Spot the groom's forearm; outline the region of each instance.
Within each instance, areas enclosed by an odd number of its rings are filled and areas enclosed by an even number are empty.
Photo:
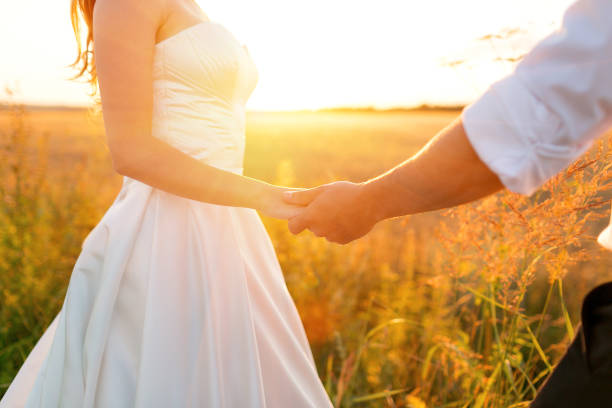
[[[416,155],[382,175],[365,183],[364,188],[365,205],[378,213],[378,217],[382,219],[451,207],[479,199],[500,190],[503,186],[498,177],[480,160],[469,141],[461,121],[457,120],[431,139]]]

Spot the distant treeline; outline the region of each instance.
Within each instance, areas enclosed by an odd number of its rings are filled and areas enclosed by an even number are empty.
[[[76,112],[91,109],[87,106],[74,106],[52,105],[36,105],[24,104],[23,106],[25,110],[30,111],[74,111]],[[14,103],[8,104],[0,101],[0,111],[13,110],[15,105]]]
[[[451,112],[463,110],[464,106],[462,105],[432,105],[424,104],[416,107],[399,107],[383,109],[372,107],[349,107],[325,108],[316,110],[316,112],[327,112],[350,113],[380,113],[407,112],[438,111],[444,111]]]
[[[416,107],[399,107],[383,109],[372,107],[345,107],[325,108],[314,110],[297,110],[293,112],[311,112],[334,113],[392,113],[433,111],[458,112],[465,107],[462,105],[432,105],[424,104]],[[29,111],[81,111],[91,109],[87,106],[73,106],[51,105],[29,105],[25,104],[24,108]],[[0,102],[0,111],[11,110],[11,105]]]

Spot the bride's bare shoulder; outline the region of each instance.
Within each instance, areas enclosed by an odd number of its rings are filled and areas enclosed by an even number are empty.
[[[114,33],[118,36],[125,34],[124,30],[129,30],[142,32],[155,32],[161,23],[166,18],[168,3],[171,0],[97,0],[95,4],[93,15],[94,25],[94,36],[97,31],[102,31],[108,34]]]

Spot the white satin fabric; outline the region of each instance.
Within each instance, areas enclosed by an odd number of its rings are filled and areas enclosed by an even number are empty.
[[[332,407],[319,378],[301,321],[286,286],[271,242],[255,210],[218,206],[178,197],[126,177],[119,194],[100,222],[86,238],[72,274],[63,307],[27,359],[1,403],[0,408],[80,408],[279,407]],[[241,173],[244,147],[245,104],[256,83],[257,72],[247,52],[225,28],[213,22],[201,22],[157,44],[154,65],[154,135],[202,161],[229,171]]]

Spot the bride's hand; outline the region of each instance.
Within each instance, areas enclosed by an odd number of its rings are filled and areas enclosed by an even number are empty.
[[[283,197],[283,193],[286,191],[295,191],[300,189],[287,188],[275,186],[267,187],[260,198],[257,210],[263,214],[270,217],[288,220],[302,213],[305,207],[287,204]]]

